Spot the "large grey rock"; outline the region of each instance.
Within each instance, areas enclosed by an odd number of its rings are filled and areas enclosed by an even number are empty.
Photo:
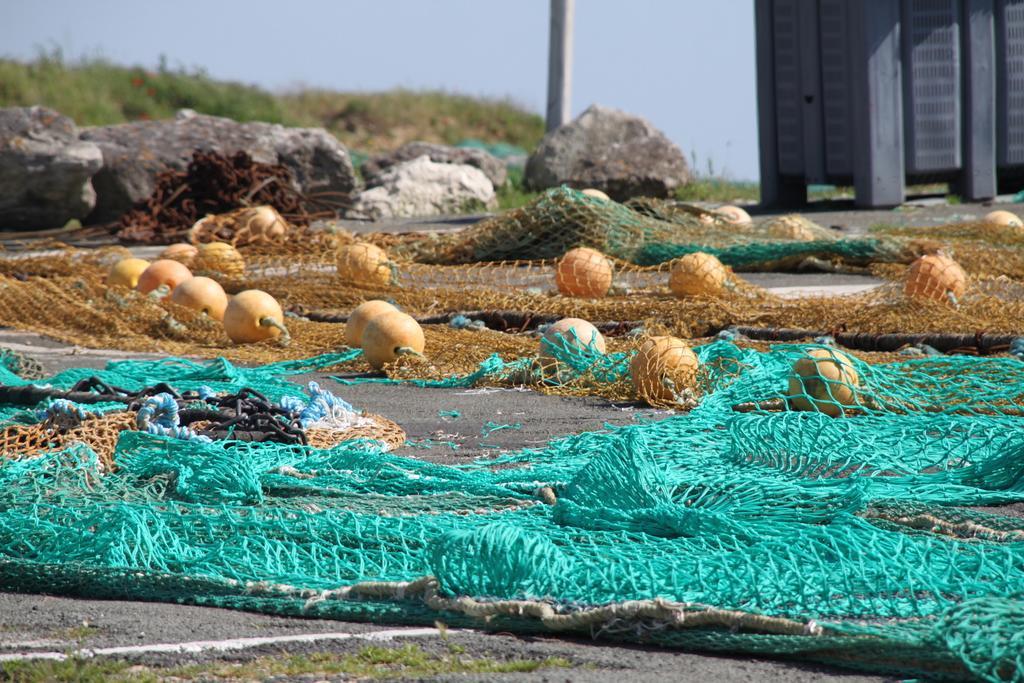
[[[0,109],[0,229],[27,229],[59,227],[71,219],[83,219],[90,213],[96,203],[96,195],[90,180],[101,167],[103,157],[98,147],[91,143],[79,141],[77,128],[72,120],[52,110],[38,107]]]
[[[689,182],[690,174],[682,151],[647,120],[613,109],[593,104],[575,120],[547,134],[527,161],[525,180],[529,187],[540,190],[565,184],[578,189],[593,188],[601,190],[619,202],[635,196],[666,197],[678,186]]]
[[[308,194],[318,192],[349,195],[359,187],[349,152],[330,134],[319,128],[292,128],[260,122],[238,123],[229,119],[197,114],[189,110],[181,110],[173,120],[137,122],[85,129],[80,138],[96,143],[103,152],[103,168],[94,179],[98,202],[91,219],[102,222],[116,219],[136,202],[148,198],[154,189],[156,174],[167,169],[184,170],[196,150],[212,151],[229,154],[244,150],[258,163],[282,163],[293,171],[297,190]]]
[[[436,163],[462,164],[472,166],[484,172],[490,180],[494,188],[499,188],[504,185],[507,179],[507,168],[503,162],[483,149],[455,147],[425,142],[414,141],[406,144],[392,152],[371,157],[362,165],[361,172],[368,188],[379,184],[381,175],[387,170],[397,164],[413,160],[422,156],[426,156]]]
[[[427,155],[393,166],[378,177],[379,185],[361,192],[348,213],[349,217],[376,220],[383,218],[448,215],[462,212],[468,209],[494,208],[497,204],[494,188],[487,176],[479,169],[467,165],[432,162]]]

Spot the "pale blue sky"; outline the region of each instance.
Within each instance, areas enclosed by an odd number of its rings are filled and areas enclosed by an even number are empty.
[[[172,66],[203,67],[214,77],[237,80],[279,91],[303,84],[342,90],[380,90],[399,86],[416,89],[443,89],[468,94],[510,98],[539,113],[545,106],[549,0],[173,0],[0,0],[0,55],[28,60],[41,48],[61,47],[67,57],[99,54],[119,63],[155,66],[163,53]],[[595,102],[643,115],[668,134],[688,156],[696,151],[702,172],[710,158],[716,169],[738,179],[757,179],[755,62],[752,0],[577,0],[574,60],[573,115]]]

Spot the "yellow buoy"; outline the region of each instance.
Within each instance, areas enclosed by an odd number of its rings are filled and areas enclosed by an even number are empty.
[[[386,301],[380,300],[372,300],[362,303],[353,310],[346,321],[345,334],[346,342],[350,347],[357,348],[361,346],[363,332],[369,321],[381,314],[399,310],[395,306]]]
[[[600,199],[606,201],[611,201],[610,197],[604,192],[598,189],[594,188],[587,188],[580,191],[585,195],[593,198]]]
[[[221,285],[214,280],[203,276],[196,276],[185,281],[175,287],[171,295],[171,302],[204,313],[211,318],[222,322],[228,302],[227,296]]]
[[[281,306],[271,295],[260,290],[245,290],[232,297],[228,302],[223,319],[223,327],[228,337],[235,343],[251,343],[280,338],[282,344],[287,344],[290,339],[288,332],[284,325],[284,318]]]
[[[198,248],[192,244],[184,243],[176,243],[168,246],[162,251],[159,257],[163,259],[175,260],[190,268],[193,266],[194,259],[198,252]]]
[[[777,218],[769,222],[767,229],[769,235],[776,238],[798,241],[813,241],[819,238],[812,228],[810,222],[796,214],[789,214]]]
[[[842,416],[844,408],[856,405],[856,389],[860,383],[860,378],[851,359],[843,353],[830,349],[817,348],[809,350],[804,357],[797,359],[792,368],[792,374],[788,381],[787,399],[791,409],[801,411],[817,411],[833,417]]]
[[[197,272],[213,273],[233,278],[241,277],[244,273],[245,267],[245,262],[240,252],[233,245],[223,242],[211,242],[200,245],[197,254],[194,259],[194,267]]]
[[[378,246],[368,243],[356,242],[339,246],[337,253],[337,271],[340,278],[345,282],[359,286],[374,287],[388,286],[392,280],[391,262],[386,252]]]
[[[638,397],[652,403],[674,403],[685,388],[695,392],[699,364],[697,356],[687,344],[678,338],[667,336],[660,336],[646,339],[631,360],[630,367],[631,382]]]
[[[288,231],[289,226],[273,206],[263,205],[245,211],[239,218],[239,222],[248,230],[249,236],[257,240],[274,240],[285,236]]]
[[[185,266],[179,262],[167,259],[160,259],[149,265],[141,274],[135,288],[143,294],[148,294],[159,288],[163,288],[164,292],[161,296],[166,297],[180,284],[192,277],[191,271]]]
[[[908,270],[904,286],[904,292],[908,297],[946,302],[950,301],[950,296],[958,300],[965,294],[967,283],[967,276],[963,269],[956,261],[942,254],[933,254],[923,256],[914,261]]]
[[[564,340],[565,344],[579,348],[590,348],[602,354],[606,352],[606,344],[604,338],[594,325],[585,320],[574,318],[564,318],[552,324],[545,330],[543,339],[556,346],[560,345],[560,340]],[[549,344],[541,343],[541,352],[544,356]]]
[[[366,360],[374,369],[379,370],[386,364],[393,362],[403,355],[421,355],[425,348],[425,339],[423,331],[418,322],[406,313],[396,310],[382,313],[369,320],[361,335],[361,344]]]
[[[111,267],[106,280],[108,286],[118,286],[130,288],[135,288],[143,272],[150,266],[150,262],[143,259],[135,258],[125,258],[120,260]]]
[[[585,320],[577,318],[564,318],[548,326],[545,331],[540,344],[539,362],[540,368],[544,375],[552,377],[557,381],[568,379],[560,376],[560,364],[552,349],[568,347],[581,350],[586,349],[603,355],[606,351],[606,344],[604,338],[594,325]]]
[[[715,213],[729,223],[740,224],[748,224],[752,222],[751,216],[743,209],[739,207],[731,205],[726,205],[715,209]]]
[[[599,251],[584,247],[568,250],[557,265],[555,279],[558,290],[563,296],[586,298],[601,298],[607,294],[612,284],[613,272],[612,266],[608,259]]]
[[[1024,227],[1024,222],[1015,214],[1009,211],[1003,210],[995,210],[985,215],[984,222],[993,225],[1005,227]]]
[[[691,296],[714,296],[720,294],[726,286],[728,274],[724,266],[715,256],[702,252],[692,252],[672,262],[670,271],[669,286],[674,295],[679,298]]]

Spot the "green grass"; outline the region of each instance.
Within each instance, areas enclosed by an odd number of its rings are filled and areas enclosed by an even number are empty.
[[[29,661],[16,661],[0,663],[0,681],[15,683],[42,683],[47,682],[101,683],[108,680],[123,681],[131,680],[132,676],[127,671],[132,665],[122,660],[73,658],[62,661],[39,660]]]
[[[498,203],[498,210],[503,211],[520,207],[529,203],[541,195],[543,193],[525,189],[523,169],[512,168],[508,170],[508,178],[504,186],[495,189]]]
[[[422,92],[401,90],[379,93],[342,93],[318,90],[308,90],[281,96],[280,101],[288,119],[296,125],[322,125],[349,147],[372,152],[394,149],[414,139],[453,145],[467,139],[480,139],[491,143],[502,142],[532,150],[544,135],[543,117],[526,111],[511,101],[483,99],[442,92]]]
[[[509,101],[494,101],[441,92],[417,92],[402,90],[380,93],[342,93],[311,89],[279,96],[252,85],[214,80],[202,70],[170,69],[165,63],[154,69],[120,66],[102,59],[90,59],[68,64],[58,50],[26,63],[0,58],[0,107],[43,105],[64,113],[81,126],[102,125],[138,120],[169,118],[181,107],[241,121],[259,120],[298,126],[324,126],[349,148],[369,152],[393,149],[413,139],[452,144],[471,138],[512,144],[531,150],[544,134],[543,118]]]
[[[734,181],[716,177],[697,176],[689,183],[678,188],[675,193],[675,198],[681,201],[690,202],[696,201],[707,202],[723,202],[756,203],[760,196],[758,182]]]
[[[473,675],[529,672],[553,668],[570,668],[572,663],[562,658],[498,660],[465,656],[462,648],[451,644],[447,655],[433,655],[414,644],[397,648],[369,646],[354,654],[320,653],[259,658],[243,663],[218,662],[160,669],[133,665],[122,660],[98,659],[70,659],[62,662],[44,661],[0,663],[0,681],[15,683],[40,683],[44,681],[94,683],[102,681],[131,681],[152,682],[172,678],[178,680],[260,680],[273,676],[300,676],[308,674],[379,679],[431,677],[446,674],[469,674]]]
[[[56,631],[53,636],[62,640],[80,642],[98,633],[99,629],[94,626],[86,624],[81,625]]]
[[[282,105],[274,96],[255,87],[213,80],[200,71],[171,70],[163,66],[154,71],[136,67],[119,67],[102,60],[89,60],[73,65],[66,65],[58,52],[41,56],[29,64],[0,59],[0,107],[41,105],[53,108],[70,117],[80,126],[101,125],[136,120],[169,118],[180,108],[192,108],[207,114],[223,116],[243,121],[258,120],[283,123],[286,118]]]

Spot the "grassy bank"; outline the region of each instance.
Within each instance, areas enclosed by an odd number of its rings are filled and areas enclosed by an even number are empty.
[[[366,153],[392,149],[414,139],[451,144],[470,138],[506,143],[530,149],[543,137],[543,118],[510,102],[483,99],[440,92],[393,91],[380,93],[342,93],[319,90],[308,90],[286,94],[274,94],[254,86],[216,80],[204,72],[169,68],[165,63],[152,70],[136,67],[123,67],[98,58],[68,64],[58,52],[43,55],[29,63],[0,59],[0,107],[46,105],[72,118],[79,126],[101,125],[137,120],[169,118],[181,107],[241,121],[257,120],[301,126],[324,126],[346,146]]]

